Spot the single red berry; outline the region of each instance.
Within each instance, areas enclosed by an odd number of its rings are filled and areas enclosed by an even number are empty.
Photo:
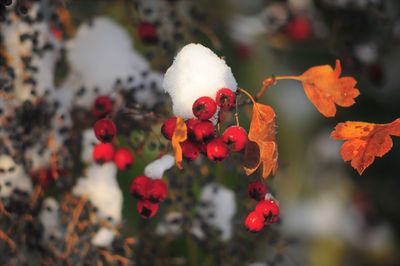
[[[297,17],[290,21],[286,27],[286,31],[290,38],[291,38],[296,41],[304,41],[310,38],[311,34],[311,24],[309,20],[307,18],[303,17]]]
[[[232,150],[236,152],[243,150],[246,145],[248,140],[247,133],[245,129],[239,126],[231,126],[227,128],[223,134],[223,141],[227,144],[228,144],[231,149]]]
[[[170,118],[166,120],[163,124],[161,128],[161,131],[165,138],[169,140],[172,140],[172,138],[176,125],[176,117],[170,117]]]
[[[205,142],[214,138],[215,132],[215,128],[212,122],[210,121],[201,121],[201,122],[194,126],[194,133],[195,139],[199,142]]]
[[[139,199],[143,199],[147,197],[147,190],[151,180],[149,177],[142,175],[140,176],[138,176],[131,181],[130,187],[130,191],[133,196]]]
[[[50,182],[50,181],[54,180],[53,177],[51,169],[46,168],[42,168],[38,170],[33,172],[32,172],[30,176],[32,177],[33,181],[39,185],[44,188],[46,188]]]
[[[116,127],[113,121],[109,119],[105,118],[99,120],[95,123],[94,130],[95,135],[98,140],[104,143],[111,142],[114,137],[116,134]]]
[[[207,157],[212,161],[222,161],[227,157],[229,152],[227,144],[224,143],[221,137],[219,137],[210,141],[207,146]]]
[[[255,211],[253,211],[249,213],[245,220],[245,225],[247,228],[249,230],[253,232],[257,232],[261,230],[264,226],[264,217],[259,213]]]
[[[188,119],[185,121],[187,128],[187,135],[189,139],[195,139],[194,129],[196,125],[197,125],[202,122],[201,120],[194,118],[190,118],[192,119]]]
[[[154,179],[156,180],[150,180],[152,181],[148,184],[147,195],[148,200],[149,200],[154,203],[158,203],[163,201],[166,199],[167,195],[167,186],[165,182],[163,180],[159,179]]]
[[[235,107],[236,96],[235,92],[227,88],[223,88],[219,90],[218,89],[216,96],[216,101],[217,105],[221,107],[221,109],[226,111],[230,110]]]
[[[200,153],[200,148],[198,144],[190,140],[187,140],[182,143],[181,144],[182,151],[183,157],[187,160],[191,161],[196,159],[199,155]]]
[[[97,162],[98,163],[103,163],[108,162],[113,160],[114,154],[114,148],[112,144],[110,143],[99,143],[95,145],[92,152],[93,158],[93,160]]]
[[[262,200],[257,203],[255,210],[257,213],[262,214],[265,218],[266,222],[269,223],[277,222],[279,219],[280,209],[278,204],[276,200],[270,199],[268,200]]]
[[[140,215],[145,219],[153,217],[157,212],[159,208],[159,204],[150,202],[151,201],[145,200],[139,200],[137,204],[137,208]]]
[[[217,105],[215,101],[211,98],[207,96],[204,96],[199,98],[193,103],[192,110],[194,115],[198,118],[202,120],[207,120],[213,117],[217,109]]]
[[[134,163],[135,159],[130,149],[126,148],[119,148],[115,153],[114,157],[114,161],[119,170],[124,170],[126,169]]]
[[[141,22],[138,27],[138,35],[141,40],[146,43],[156,43],[158,40],[158,36],[156,27],[152,24],[147,22]]]
[[[252,182],[248,185],[248,194],[249,196],[257,201],[264,200],[266,195],[267,189],[265,184],[257,180]]]
[[[93,105],[92,108],[92,115],[95,117],[100,118],[104,117],[111,112],[112,106],[112,102],[109,96],[98,96],[95,100]]]

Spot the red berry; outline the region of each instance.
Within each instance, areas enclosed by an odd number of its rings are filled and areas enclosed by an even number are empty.
[[[46,168],[42,168],[38,170],[31,173],[31,175],[30,175],[35,183],[39,184],[41,187],[46,188],[51,180],[54,180],[51,169]]]
[[[193,104],[192,110],[194,115],[198,118],[202,120],[207,120],[213,117],[217,109],[217,105],[215,101],[211,98],[207,96],[203,96],[203,97],[198,98]]]
[[[145,219],[153,217],[157,212],[159,208],[159,205],[155,203],[153,203],[147,200],[139,200],[137,204],[137,208],[140,215]]]
[[[176,125],[176,117],[172,117],[168,119],[162,124],[161,131],[165,138],[169,140],[172,140],[172,138]]]
[[[201,120],[193,118],[192,118],[185,121],[187,128],[187,134],[188,138],[193,139],[195,139],[194,129],[197,124],[201,123]]]
[[[163,201],[166,199],[167,195],[167,186],[165,182],[163,180],[159,179],[154,179],[156,180],[151,180],[151,181],[148,185],[147,196],[148,200],[149,200],[154,203],[158,203]]]
[[[231,149],[236,152],[243,150],[246,145],[248,140],[247,133],[245,129],[239,126],[231,126],[227,128],[223,134],[223,139],[226,144],[228,144]]]
[[[141,40],[146,43],[156,43],[158,40],[158,36],[156,27],[152,24],[147,22],[141,22],[138,27],[138,35]]]
[[[116,127],[113,121],[109,119],[105,118],[99,120],[95,123],[94,130],[95,135],[98,140],[104,143],[111,142],[114,137],[116,134]]]
[[[114,149],[112,144],[110,143],[99,143],[94,146],[92,154],[93,156],[93,160],[97,162],[98,163],[103,163],[108,162],[113,160],[114,154]]]
[[[278,204],[276,200],[270,199],[268,200],[263,200],[258,202],[255,209],[256,212],[263,215],[265,218],[267,223],[271,223],[276,222],[279,220],[280,209]]]
[[[310,21],[306,18],[302,17],[297,17],[290,21],[287,26],[286,29],[287,34],[294,40],[297,41],[304,41],[310,38],[311,34],[311,25]]]
[[[105,116],[111,112],[112,106],[112,102],[109,96],[98,96],[94,102],[93,106],[92,107],[92,112],[93,116],[98,117],[96,118],[101,118]]]
[[[230,110],[235,106],[236,96],[235,92],[227,88],[223,88],[219,90],[218,89],[216,96],[216,101],[217,105],[221,107],[221,109],[226,111]]]
[[[253,211],[249,213],[245,220],[245,225],[247,228],[249,230],[253,232],[257,232],[261,230],[264,226],[264,217],[259,213],[255,211]]]
[[[223,141],[221,137],[218,137],[209,142],[207,146],[207,154],[208,158],[212,161],[223,161],[228,155],[228,151],[229,153],[228,147]]]
[[[141,176],[137,176],[137,177],[133,179],[130,185],[130,191],[133,196],[139,199],[143,199],[147,197],[147,193],[148,185],[150,184],[151,180],[149,177],[142,175]]]
[[[252,182],[248,185],[248,192],[249,196],[257,201],[264,200],[266,195],[267,189],[265,184],[257,180]]]
[[[115,153],[114,157],[114,161],[119,170],[124,170],[126,169],[134,163],[135,159],[130,149],[126,148],[119,148]]]
[[[215,128],[212,122],[210,121],[201,121],[201,122],[194,126],[194,133],[195,139],[199,142],[205,142],[213,138],[214,138],[215,132]]]
[[[198,144],[190,140],[187,140],[182,143],[181,142],[182,153],[184,158],[190,161],[194,160],[199,156],[200,152],[200,148]]]

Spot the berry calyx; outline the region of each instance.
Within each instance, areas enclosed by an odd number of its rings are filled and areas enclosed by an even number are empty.
[[[104,117],[111,112],[112,106],[112,102],[109,96],[98,96],[94,102],[93,106],[92,107],[92,115],[95,117],[100,118]]]
[[[111,142],[114,137],[116,134],[116,127],[113,121],[109,119],[105,118],[104,118],[97,121],[94,126],[94,132],[97,139],[102,142],[105,143]]]
[[[248,187],[247,192],[248,190],[248,195],[252,198],[257,201],[264,200],[266,195],[267,189],[265,184],[257,180],[252,182],[248,185]]]
[[[278,204],[276,200],[270,199],[266,200],[263,200],[258,202],[255,209],[256,212],[264,216],[266,224],[267,223],[273,223],[278,221],[279,219],[280,209]]]
[[[216,94],[216,102],[219,107],[223,110],[227,111],[232,109],[235,106],[236,96],[235,92],[227,88],[223,88],[219,90],[218,90]]]
[[[245,225],[248,230],[253,232],[257,232],[261,230],[264,226],[264,217],[259,213],[255,211],[253,211],[249,213],[245,220]]]
[[[182,153],[183,157],[187,160],[192,161],[196,159],[199,155],[200,153],[200,148],[198,144],[190,140],[187,140],[182,143],[181,142]]]
[[[138,27],[138,35],[141,40],[146,43],[153,44],[151,43],[156,43],[158,40],[158,36],[156,27],[152,24],[147,22],[141,22]]]
[[[221,137],[219,137],[210,141],[207,146],[207,157],[212,161],[222,161],[227,157],[229,152],[228,147],[223,141]]]
[[[217,109],[217,105],[215,101],[211,98],[207,96],[204,96],[199,98],[193,103],[192,110],[194,115],[198,118],[202,120],[207,120],[213,117]]]
[[[119,148],[115,153],[114,157],[114,161],[119,170],[124,170],[126,169],[133,164],[135,159],[130,149],[126,148]]]
[[[225,143],[229,145],[230,149],[236,152],[243,150],[246,145],[248,140],[247,133],[245,129],[239,126],[229,126],[225,131],[222,136]]]
[[[211,139],[214,138],[215,133],[215,129],[213,123],[210,121],[201,121],[201,122],[194,126],[194,133],[195,139],[199,142],[206,142]]]
[[[161,131],[164,137],[169,140],[172,140],[172,138],[176,125],[176,117],[172,117],[168,119],[162,124]]]
[[[152,180],[148,177],[143,175],[139,176],[138,176],[132,180],[130,187],[130,191],[133,196],[138,199],[144,199],[147,195],[147,191],[148,185],[151,181]]]
[[[167,196],[167,186],[165,182],[163,180],[159,179],[154,179],[156,180],[151,180],[151,181],[148,185],[148,189],[146,195],[147,193],[148,200],[154,203],[159,203],[165,200]]]
[[[137,204],[137,208],[140,215],[145,219],[147,219],[153,217],[157,212],[159,208],[159,205],[155,203],[153,203],[147,200],[139,200]]]
[[[185,121],[187,128],[187,135],[189,139],[195,139],[194,129],[197,124],[201,123],[201,120],[194,118],[192,118]]]
[[[114,149],[112,144],[110,143],[99,143],[94,146],[92,154],[93,156],[93,160],[97,162],[98,163],[103,163],[108,162],[113,160],[114,154]]]

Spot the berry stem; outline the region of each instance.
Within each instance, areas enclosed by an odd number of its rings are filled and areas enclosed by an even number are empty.
[[[238,90],[239,92],[244,94],[250,99],[253,104],[256,104],[256,101],[252,95],[244,89],[242,88],[238,88]]]
[[[301,77],[299,76],[277,76],[279,77],[274,77],[275,80],[282,80],[289,79],[301,81]]]

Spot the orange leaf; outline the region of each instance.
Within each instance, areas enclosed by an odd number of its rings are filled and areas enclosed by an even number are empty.
[[[263,166],[263,172],[262,176],[266,179],[271,172],[274,176],[277,169],[277,164],[278,154],[275,136],[276,135],[275,122],[275,111],[269,106],[257,103],[254,103],[253,109],[253,113],[248,136],[250,141],[246,146],[243,166],[247,175],[254,173],[262,162]]]
[[[181,117],[177,117],[176,120],[176,125],[173,133],[172,140],[172,146],[175,154],[175,158],[176,164],[179,169],[182,169],[182,150],[181,145],[180,143],[185,141],[187,138],[187,129],[186,125],[184,121]]]
[[[391,135],[396,136],[400,136],[400,119],[396,119],[394,122],[386,124],[377,124],[362,122],[356,122],[348,121],[344,123],[339,123],[331,134],[331,138],[338,140],[345,140],[340,152],[345,162],[351,160],[351,164],[358,172],[361,175],[365,169],[373,163],[376,157],[381,157],[387,153],[392,148],[393,144],[391,137]]]
[[[360,94],[358,89],[355,86],[357,82],[353,77],[345,77],[339,78],[341,71],[341,65],[339,60],[336,60],[336,65],[334,71],[330,65],[315,66],[309,69],[296,79],[301,80],[306,94],[310,101],[313,103],[320,113],[327,117],[333,117],[336,113],[336,105],[344,107],[349,107],[355,103],[354,99]]]

